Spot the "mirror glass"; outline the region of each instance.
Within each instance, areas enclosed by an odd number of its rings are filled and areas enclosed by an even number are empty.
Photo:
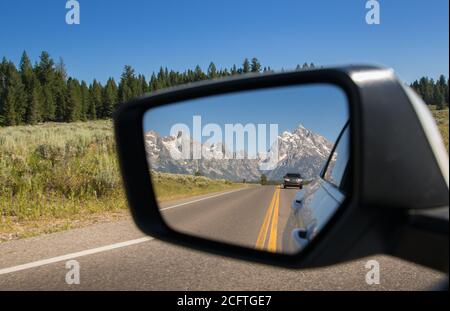
[[[201,98],[153,108],[145,113],[143,124],[146,151],[154,190],[163,218],[170,227],[178,232],[264,251],[291,254],[301,251],[317,234],[330,219],[346,197],[349,155],[349,124],[348,101],[344,91],[336,86],[328,84],[312,84],[297,86],[281,87],[231,93]]]

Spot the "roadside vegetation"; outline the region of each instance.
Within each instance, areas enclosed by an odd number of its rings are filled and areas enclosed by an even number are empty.
[[[449,150],[449,111],[448,106],[446,109],[438,110],[433,106],[430,106],[431,110],[432,113],[435,119],[442,136],[444,144],[445,144],[447,151],[448,154]]]
[[[90,216],[103,212],[117,212],[125,207],[116,161],[113,136],[110,121],[97,121],[99,122],[60,124],[49,123],[33,126],[23,126],[0,128],[0,240],[5,240],[68,228],[97,220]]]
[[[104,120],[100,121],[65,123],[46,123],[32,126],[0,127],[0,241],[46,233],[87,225],[92,223],[120,219],[127,215],[126,204],[118,168],[111,121]],[[205,177],[155,173],[154,177],[156,190],[160,201],[173,200],[189,196],[235,188],[241,186],[227,181],[211,180]]]
[[[152,179],[153,185],[156,190],[156,195],[158,202],[170,201],[198,195],[227,190],[235,189],[245,186],[241,183],[236,183],[226,180],[215,180],[201,176],[174,174],[156,172],[152,172]]]

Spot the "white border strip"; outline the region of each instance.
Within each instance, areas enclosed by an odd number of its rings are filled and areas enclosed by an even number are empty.
[[[149,237],[144,237],[136,239],[100,247],[55,257],[24,264],[2,269],[0,269],[0,275],[16,272],[24,270],[38,267],[50,264],[73,259],[102,252],[134,245],[153,240],[155,238]],[[171,209],[182,206],[205,200],[229,194],[244,190],[250,188],[243,188],[202,198],[196,200],[190,201],[184,203],[178,204],[161,209],[161,211]]]
[[[16,272],[46,265],[58,262],[65,261],[73,259],[102,252],[120,248],[124,247],[138,244],[149,241],[154,239],[151,237],[145,237],[141,238],[118,243],[105,246],[82,251],[60,256],[37,261],[7,268],[0,269],[0,275]]]

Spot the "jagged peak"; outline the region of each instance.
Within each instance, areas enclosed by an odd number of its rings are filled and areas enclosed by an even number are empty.
[[[158,137],[159,135],[156,131],[152,130],[150,130],[146,132],[145,135],[146,136],[156,136]]]

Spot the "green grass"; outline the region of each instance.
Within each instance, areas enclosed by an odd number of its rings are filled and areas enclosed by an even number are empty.
[[[49,123],[40,125],[0,128],[0,241],[18,236],[27,236],[33,228],[41,228],[45,232],[61,226],[66,228],[72,221],[85,222],[96,213],[121,210],[125,208],[120,177],[118,173],[113,134],[111,130],[112,126],[111,121],[99,121],[95,122],[63,124]]]
[[[433,107],[430,107],[433,115],[435,119],[442,136],[445,145],[448,153],[449,151],[449,109],[437,110]]]
[[[196,176],[164,173],[156,172],[152,172],[152,180],[158,202],[170,201],[198,195],[243,187],[245,184],[233,183],[227,180],[215,180],[200,176]]]
[[[96,121],[83,123],[49,123],[32,126],[23,126],[0,128],[0,241],[62,230],[104,220],[115,219],[121,215],[126,215],[126,202],[124,196],[116,158],[115,147],[111,121]],[[215,181],[202,177],[180,176],[169,174],[156,174],[155,183],[158,200],[164,201],[233,188],[238,186],[225,181]]]

